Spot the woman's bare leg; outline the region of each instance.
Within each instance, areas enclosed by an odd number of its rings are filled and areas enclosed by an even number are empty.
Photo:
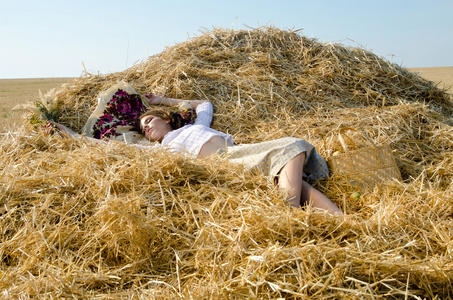
[[[280,188],[288,190],[288,194],[287,199],[293,207],[299,207],[301,204],[301,195],[303,186],[302,185],[303,168],[305,161],[305,153],[301,153],[291,160],[283,167],[281,171],[278,179],[278,183]]]
[[[344,214],[329,198],[328,198],[322,193],[316,189],[306,182],[302,180],[302,186],[301,201],[307,204],[310,203],[313,207],[322,209],[327,210],[330,214],[339,216]]]
[[[293,207],[297,207],[304,205],[310,204],[314,207],[323,209],[334,215],[343,215],[342,211],[329,199],[319,191],[306,182],[302,180],[303,174],[303,168],[305,161],[305,153],[301,153],[286,164],[282,169],[279,176],[278,183],[280,188],[288,190],[288,194],[287,199]]]

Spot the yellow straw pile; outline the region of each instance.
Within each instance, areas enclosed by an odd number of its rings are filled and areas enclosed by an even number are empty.
[[[287,136],[300,137],[312,142],[325,158],[341,147],[332,132],[345,125],[361,129],[377,144],[390,143],[403,180],[384,183],[359,192],[363,195],[357,200],[350,200],[351,188],[330,179],[315,185],[346,212],[346,218],[336,218],[311,209],[292,209],[283,201],[285,194],[260,175],[218,159],[191,159],[157,150],[140,149],[115,142],[103,145],[51,136],[25,125],[15,134],[5,134],[0,141],[0,285],[2,298],[164,298],[205,299],[279,298],[342,299],[444,299],[453,297],[453,220],[453,103],[450,95],[430,82],[363,49],[320,43],[297,32],[266,27],[241,31],[214,29],[174,46],[123,72],[105,75],[88,74],[52,92],[52,101],[61,102],[60,122],[79,131],[97,104],[96,95],[121,80],[125,80],[140,93],[151,92],[177,98],[210,100],[216,108],[213,128],[233,134],[237,143],[257,142]],[[354,135],[359,146],[366,143]]]

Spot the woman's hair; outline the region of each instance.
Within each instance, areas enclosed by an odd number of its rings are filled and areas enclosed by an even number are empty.
[[[185,113],[178,112],[174,112],[167,109],[151,109],[142,114],[138,120],[140,132],[143,134],[143,130],[141,127],[140,121],[147,116],[153,116],[158,117],[164,120],[170,121],[170,125],[173,130],[178,129],[192,122],[192,114],[190,111]]]

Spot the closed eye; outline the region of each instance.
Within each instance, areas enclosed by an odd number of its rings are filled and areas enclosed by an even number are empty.
[[[144,131],[144,125],[146,125],[150,123],[152,121],[153,117],[151,116],[147,117],[144,120],[143,124],[140,124],[140,128],[143,133]]]

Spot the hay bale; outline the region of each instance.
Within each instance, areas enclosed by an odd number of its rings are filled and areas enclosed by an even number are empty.
[[[239,31],[216,29],[172,47],[125,71],[106,75],[86,75],[61,88],[56,97],[67,103],[63,115],[69,125],[76,129],[82,126],[95,106],[97,94],[122,79],[132,84],[138,92],[143,93],[150,91],[171,97],[193,99],[210,99],[217,109],[218,121],[215,125],[221,130],[229,130],[236,134],[253,131],[257,120],[271,124],[288,115],[296,120],[307,114],[319,114],[320,109],[330,111],[346,108],[375,106],[379,107],[396,105],[402,102],[419,102],[429,104],[443,112],[451,113],[453,108],[450,96],[430,82],[363,49],[346,47],[336,44],[324,44],[291,31],[286,31],[274,28],[263,28],[249,31],[243,30]],[[241,135],[241,142],[251,140]]]
[[[386,183],[362,192],[362,198],[349,200],[350,188],[328,179],[317,186],[349,214],[345,219],[337,219],[316,211],[292,209],[283,202],[284,195],[261,176],[222,160],[199,160],[157,151],[150,152],[114,142],[104,146],[51,136],[22,127],[17,134],[7,134],[0,140],[0,229],[0,285],[3,297],[150,298],[328,298],[447,298],[452,296],[452,274],[453,157],[452,102],[450,96],[430,82],[365,50],[321,43],[295,32],[271,28],[238,31],[215,29],[170,48],[123,72],[105,75],[86,75],[54,91],[51,98],[61,103],[61,122],[79,131],[95,107],[97,94],[120,80],[127,80],[140,94],[151,91],[171,97],[212,100],[216,109],[214,127],[233,134],[237,142],[262,141],[284,136],[297,136],[313,142],[325,157],[340,147],[330,133],[341,126],[361,127],[377,144],[391,142],[404,181]]]

